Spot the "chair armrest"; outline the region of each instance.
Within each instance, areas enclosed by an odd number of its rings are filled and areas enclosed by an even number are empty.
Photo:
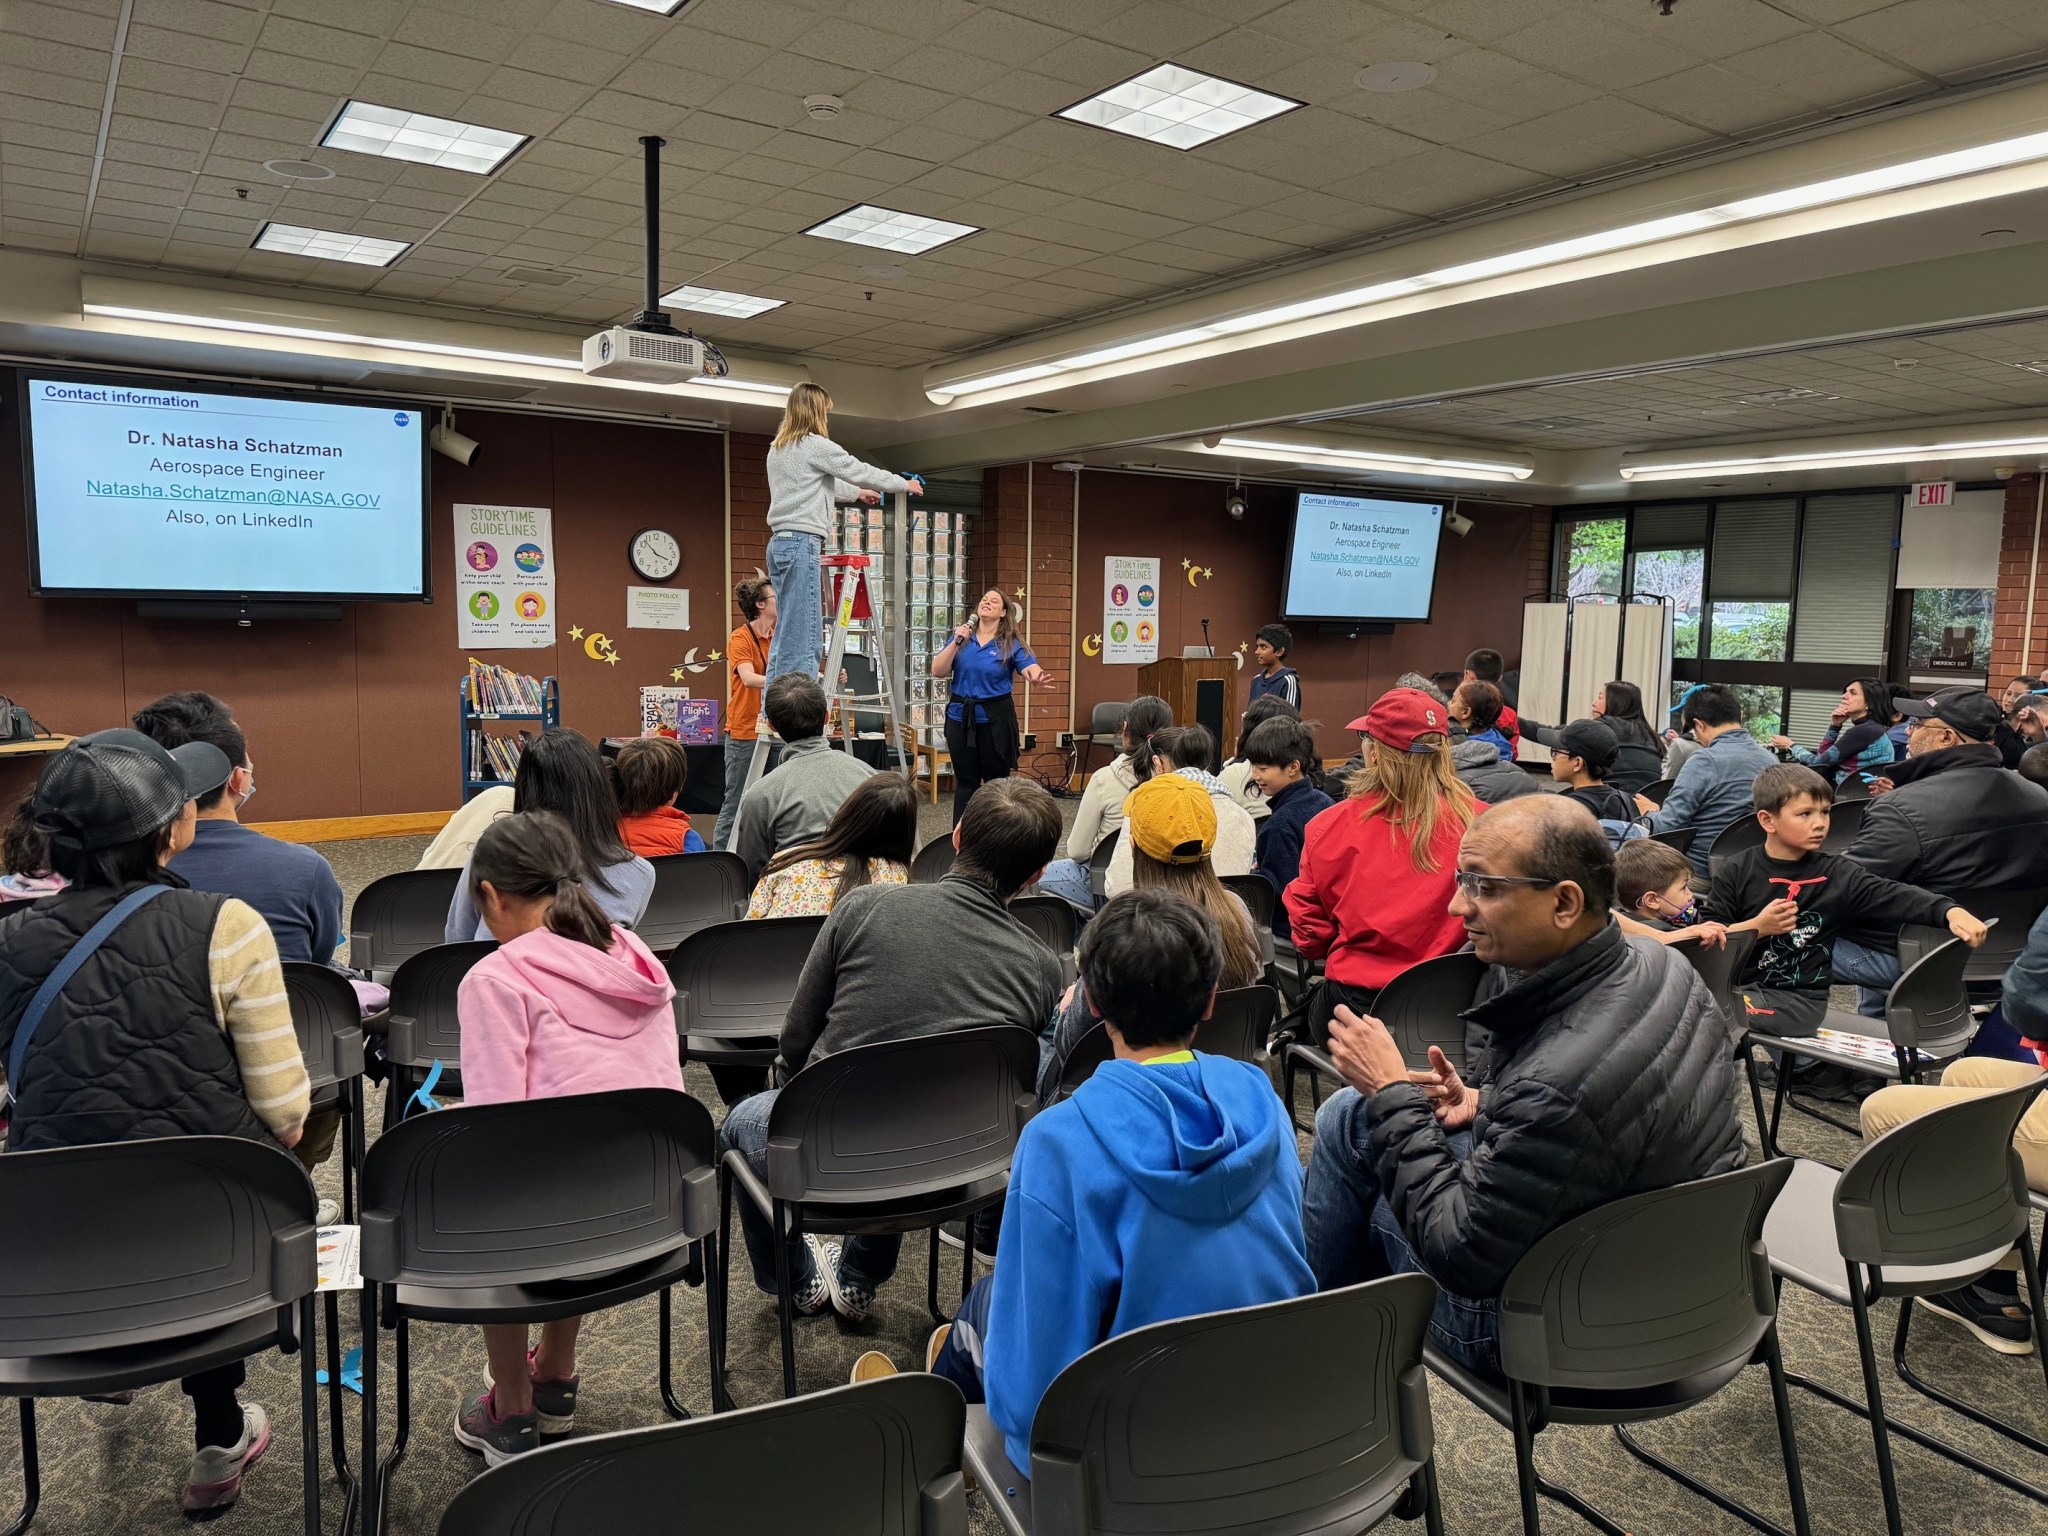
[[[993,1423],[984,1404],[970,1404],[968,1408],[964,1444],[964,1462],[979,1484],[985,1506],[992,1512],[1007,1536],[1032,1536],[1032,1485],[1008,1459],[1002,1434]]]
[[[766,1186],[755,1173],[743,1152],[736,1148],[727,1151],[721,1161],[722,1170],[764,1214],[773,1214],[774,1201]]]

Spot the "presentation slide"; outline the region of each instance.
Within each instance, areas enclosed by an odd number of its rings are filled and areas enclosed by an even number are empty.
[[[423,595],[423,423],[419,411],[283,397],[217,394],[136,384],[25,377],[38,586],[49,591],[235,595],[284,594],[416,597]]]
[[[1425,620],[1429,617],[1443,513],[1442,505],[1304,491],[1298,493],[1284,605],[1288,617],[1383,620]]]

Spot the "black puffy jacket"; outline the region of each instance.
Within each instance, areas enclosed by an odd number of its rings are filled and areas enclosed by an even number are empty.
[[[1612,1200],[1740,1167],[1744,1159],[1727,1028],[1711,995],[1685,957],[1652,940],[1627,937],[1612,922],[1603,932],[1534,974],[1492,967],[1466,1020],[1472,1064],[1465,1077],[1480,1093],[1469,1158],[1453,1156],[1421,1090],[1408,1083],[1393,1084],[1367,1100],[1372,1151],[1381,1189],[1423,1267],[1447,1290],[1470,1297],[1497,1296],[1511,1270],[1536,1242],[1567,1219]]]
[[[1457,743],[1451,751],[1454,770],[1481,802],[1492,804],[1527,794],[1540,792],[1541,786],[1538,780],[1518,767],[1501,759],[1498,748],[1489,742],[1468,739]]]

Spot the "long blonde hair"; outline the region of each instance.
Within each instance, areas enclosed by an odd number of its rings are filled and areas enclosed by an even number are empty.
[[[829,411],[833,408],[832,399],[823,387],[811,382],[802,382],[793,387],[788,397],[783,418],[772,445],[777,448],[785,447],[810,434],[826,435]]]
[[[1406,837],[1414,869],[1433,874],[1437,868],[1433,851],[1441,817],[1450,816],[1461,835],[1478,813],[1476,796],[1456,774],[1447,738],[1432,733],[1417,737],[1418,744],[1430,743],[1429,751],[1395,752],[1368,737],[1363,767],[1352,776],[1347,797],[1361,802],[1361,819],[1380,817],[1388,821],[1390,834],[1396,843]]]
[[[1133,890],[1164,889],[1208,910],[1218,925],[1222,954],[1220,984],[1225,990],[1254,984],[1262,973],[1263,962],[1242,902],[1220,883],[1207,856],[1191,865],[1160,862],[1133,845]]]

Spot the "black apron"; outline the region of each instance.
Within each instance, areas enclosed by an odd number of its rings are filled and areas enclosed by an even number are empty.
[[[974,715],[977,707],[985,714],[1001,772],[986,771],[990,765],[984,765],[983,779],[1005,776],[1015,771],[1020,753],[1020,733],[1013,695],[1008,692],[987,698],[970,698],[951,695],[950,690],[946,728],[949,750],[957,758],[962,755],[963,745],[974,742],[976,728]],[[960,719],[954,720],[951,714],[952,704],[960,705]]]

